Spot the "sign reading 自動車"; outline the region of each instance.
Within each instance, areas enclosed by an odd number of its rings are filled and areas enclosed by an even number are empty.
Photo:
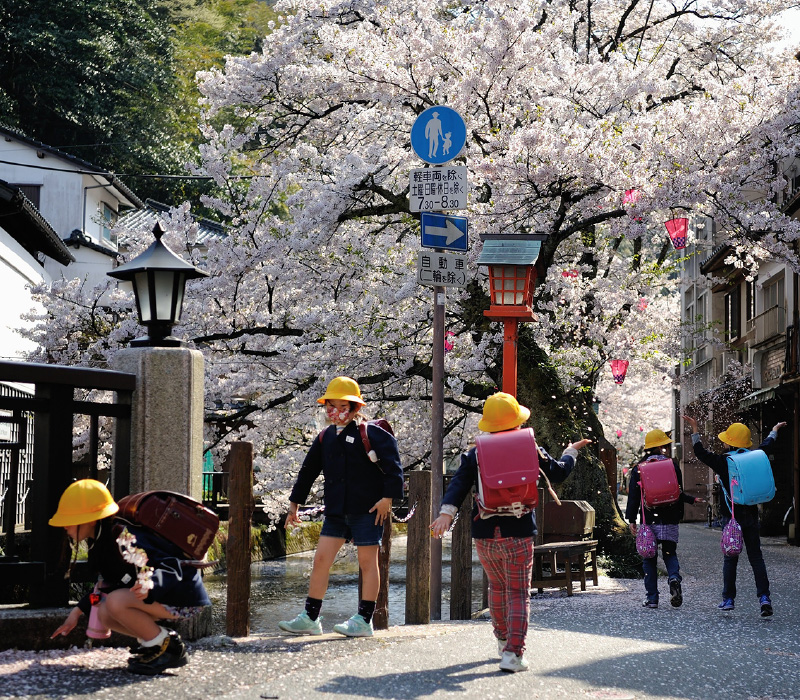
[[[468,281],[465,257],[451,254],[429,251],[419,251],[417,263],[417,279],[420,284],[432,286],[440,286],[465,287]]]
[[[419,168],[410,170],[409,201],[409,211],[414,212],[434,212],[467,208],[467,195],[468,187],[466,166],[444,166],[442,167]]]

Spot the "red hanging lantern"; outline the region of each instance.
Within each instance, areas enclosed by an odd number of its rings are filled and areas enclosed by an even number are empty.
[[[634,204],[640,199],[641,193],[636,189],[629,189],[625,191],[623,198],[623,205]]]
[[[665,222],[665,226],[668,232],[674,247],[677,250],[682,249],[686,247],[688,227],[688,219],[683,217],[675,218]]]
[[[575,278],[579,277],[580,274],[578,270],[574,269],[569,269],[571,270],[566,270],[562,271],[562,277],[567,278]]]
[[[616,384],[623,384],[629,364],[628,360],[615,359],[610,361],[612,375]]]
[[[452,351],[454,348],[454,343],[449,340],[450,337],[454,337],[455,333],[452,331],[447,331],[445,335],[444,344],[445,353]]]
[[[621,438],[622,436],[622,432],[619,428],[618,430],[617,428],[616,433],[617,438]]]

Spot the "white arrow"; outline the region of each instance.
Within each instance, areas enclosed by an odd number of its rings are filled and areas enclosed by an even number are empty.
[[[433,226],[430,225],[426,226],[426,231],[429,235],[436,236],[446,236],[446,245],[450,245],[454,241],[463,236],[464,234],[451,220],[447,219],[445,227]]]

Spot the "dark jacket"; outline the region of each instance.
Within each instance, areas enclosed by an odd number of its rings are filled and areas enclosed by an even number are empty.
[[[680,490],[679,498],[676,502],[645,509],[645,521],[649,524],[678,524],[684,516],[684,503],[693,504],[696,499],[683,491],[682,473],[676,460],[672,459]],[[632,523],[636,523],[637,517],[641,518],[641,491],[639,465],[637,465],[631,470],[629,484],[629,491],[625,515],[627,520]]]
[[[483,518],[478,517],[478,503],[473,503],[472,518],[472,536],[476,539],[494,538],[495,527],[499,527],[503,537],[532,537],[537,533],[535,511],[520,517],[508,516],[494,516]],[[443,498],[443,504],[453,505],[458,508],[472,489],[477,487],[479,478],[476,454],[474,447],[462,455],[460,467],[453,476]],[[564,454],[559,462],[552,458],[543,448],[539,447],[539,469],[554,483],[563,482],[570,475],[575,463],[574,456]]]
[[[731,513],[729,504],[730,496],[730,480],[726,455],[708,451],[703,445],[699,434],[695,433],[692,437],[694,453],[697,458],[712,469],[719,477],[720,485],[724,492],[720,505],[722,514],[730,519]],[[735,504],[735,509],[738,521],[758,522],[758,505],[745,505]],[[769,452],[776,440],[776,433],[770,432],[767,438],[756,448]]]
[[[102,578],[101,590],[108,592],[121,588],[132,588],[136,583],[136,567],[123,559],[116,539],[125,527],[136,537],[136,547],[146,551],[148,558],[147,564],[155,569],[153,579],[154,587],[145,599],[146,603],[159,602],[166,605],[181,607],[211,605],[203,584],[199,569],[186,564],[185,557],[177,547],[150,530],[128,524],[111,516],[98,522],[95,539],[89,539],[88,566]],[[78,607],[87,615],[91,607],[88,594],[79,601]]]
[[[356,422],[352,421],[337,435],[335,426],[329,426],[322,434],[322,440],[315,438],[304,460],[289,498],[292,503],[304,504],[317,477],[322,474],[324,478],[324,498],[325,512],[330,515],[365,514],[382,498],[401,498],[403,494],[403,473],[396,440],[389,432],[369,424],[367,428],[370,444],[380,460],[375,464],[368,459]]]

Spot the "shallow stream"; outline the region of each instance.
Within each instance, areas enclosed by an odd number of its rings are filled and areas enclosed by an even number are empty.
[[[277,632],[277,621],[290,619],[303,610],[314,552],[310,551],[252,565],[250,630],[252,634],[265,634]],[[344,547],[331,572],[329,587],[321,613],[325,630],[329,631],[333,624],[343,621],[355,613],[357,608],[358,568],[354,548]],[[389,625],[405,624],[406,537],[402,536],[392,540],[389,582]],[[210,574],[204,579],[214,606],[215,633],[224,633],[226,596],[226,576],[222,574]],[[449,620],[450,538],[446,538],[443,543],[442,600],[442,620]],[[473,554],[472,611],[480,610],[482,591],[482,568]]]

